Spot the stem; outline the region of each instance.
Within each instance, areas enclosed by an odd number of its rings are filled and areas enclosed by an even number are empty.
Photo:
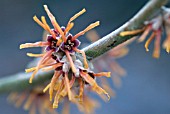
[[[134,17],[122,26],[116,30],[112,32],[106,36],[87,47],[82,50],[86,53],[88,61],[89,60],[91,60],[101,55],[118,45],[124,42],[133,37],[134,36],[119,36],[120,32],[124,31],[125,30],[133,30],[142,28],[144,26],[143,23],[153,15],[157,12],[161,10],[161,6],[165,5],[166,4],[168,0],[150,0]],[[31,73],[25,73],[23,72],[0,79],[0,94],[13,91],[20,91],[26,89],[31,88],[35,86],[43,83],[46,81],[50,81],[53,75],[53,74],[52,70],[51,72],[39,72],[35,77],[32,84],[29,84],[29,79],[31,75]]]
[[[97,41],[87,47],[86,47],[82,50],[85,51],[88,60],[91,60],[103,54],[111,49],[124,42],[133,37],[134,36],[120,36],[119,33],[125,30],[127,31],[128,30],[142,29],[144,25],[143,23],[152,16],[154,15],[161,10],[161,6],[165,5],[168,1],[169,0],[150,0],[135,16],[119,28],[118,29],[114,31]]]
[[[21,91],[27,88],[32,88],[37,85],[40,84],[44,84],[44,82],[50,81],[52,77],[54,72],[52,71],[48,72],[39,72],[35,77],[32,84],[29,83],[30,75],[31,77],[32,73],[28,73],[22,72],[12,75],[0,79],[0,94],[9,92],[14,91]]]

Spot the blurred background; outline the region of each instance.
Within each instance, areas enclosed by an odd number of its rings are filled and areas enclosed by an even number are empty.
[[[39,17],[46,14],[43,8],[43,4],[47,4],[50,9],[53,13],[58,21],[60,25],[66,25],[70,17],[74,14],[84,8],[88,11],[82,16],[75,20],[75,27],[70,31],[74,34],[85,28],[89,24],[98,20],[101,22],[101,25],[95,29],[99,34],[102,37],[106,35],[117,28],[123,24],[128,20],[141,9],[148,0],[83,0],[79,1],[73,0],[64,0],[62,1],[56,0],[4,0],[0,2],[0,77],[4,77],[24,70],[28,62],[29,62],[33,59],[26,56],[26,52],[40,53],[41,50],[36,48],[30,49],[19,50],[19,44],[27,42],[33,42],[41,40],[42,36],[43,29],[33,21],[32,17],[36,14]],[[96,114],[105,114],[103,113],[112,114],[170,114],[170,69],[170,56],[164,51],[166,50],[161,50],[161,57],[158,59],[152,59],[152,51],[146,54],[144,47],[144,43],[139,44],[134,42],[129,45],[130,51],[128,55],[123,58],[118,59],[119,64],[126,69],[127,73],[126,77],[122,79],[122,87],[118,89],[113,87],[117,94],[115,98],[106,103],[99,99],[102,103],[101,107],[96,110]],[[22,108],[18,109],[15,108],[6,101],[7,95],[0,95],[0,114],[28,114]],[[84,36],[78,39],[83,43],[90,43]],[[71,114],[79,114],[80,112],[73,108],[71,111]],[[153,45],[151,45],[149,50],[152,50]]]

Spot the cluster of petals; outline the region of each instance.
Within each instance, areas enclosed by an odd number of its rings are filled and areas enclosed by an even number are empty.
[[[13,104],[18,108],[22,106],[23,105],[24,110],[29,111],[29,114],[36,114],[38,112],[40,114],[58,114],[52,107],[52,103],[48,100],[49,96],[47,93],[43,93],[42,91],[43,89],[44,88],[39,86],[31,90],[26,90],[22,92],[14,92],[10,93],[10,95],[8,97],[8,101]]]
[[[22,107],[23,105],[23,109],[29,112],[29,114],[59,114],[59,111],[57,111],[52,107],[52,103],[49,100],[49,94],[43,92],[43,86],[36,86],[38,87],[28,90],[26,90],[22,92],[13,92],[9,94],[8,98],[8,102],[12,104],[17,108]],[[91,98],[85,94],[84,93],[83,99],[85,100],[81,104],[75,100],[76,101],[73,101],[75,105],[76,105],[80,112],[84,113],[85,114],[93,114],[95,109],[99,107],[100,106],[99,102]],[[70,114],[70,106],[71,104],[67,98],[66,98],[62,100],[62,108],[61,113],[64,114]]]
[[[36,67],[34,67],[26,69],[26,72],[33,72],[31,77],[30,78],[29,82],[32,83],[34,78],[39,70],[45,71],[49,71],[53,70],[54,74],[52,78],[50,83],[46,86],[43,92],[45,92],[49,89],[49,93],[50,101],[53,101],[53,108],[57,108],[58,106],[59,101],[67,96],[70,101],[75,102],[77,99],[80,103],[84,102],[83,97],[84,99],[84,89],[88,88],[93,91],[100,95],[103,94],[107,95],[109,99],[110,97],[107,92],[96,83],[96,77],[104,76],[109,77],[110,77],[110,72],[106,72],[94,73],[94,72],[90,70],[86,57],[85,52],[81,50],[78,49],[80,42],[77,38],[93,28],[99,25],[99,21],[96,22],[91,24],[86,28],[75,35],[73,35],[69,32],[74,25],[73,20],[74,20],[79,16],[83,14],[86,10],[84,9],[79,12],[72,17],[69,21],[66,27],[60,27],[55,18],[46,5],[44,5],[44,8],[54,28],[52,30],[48,25],[44,16],[41,17],[41,22],[35,15],[33,18],[37,23],[49,33],[47,37],[46,41],[41,41],[34,43],[28,43],[22,44],[20,45],[20,49],[24,48],[37,47],[45,47],[45,49],[44,53],[40,54],[27,53],[28,56],[35,57],[39,57],[41,58]],[[79,53],[82,55],[81,58],[76,54]]]
[[[153,57],[155,58],[159,58],[160,56],[161,39],[161,36],[163,32],[165,32],[167,37],[166,38],[162,46],[164,48],[165,48],[168,53],[170,52],[170,9],[168,8],[163,7],[161,12],[157,15],[151,19],[147,21],[144,22],[145,27],[141,29],[130,31],[126,31],[119,34],[122,36],[130,35],[141,34],[138,40],[138,42],[143,42],[148,36],[148,38],[145,43],[145,47],[146,51],[149,51],[149,46],[151,42],[155,39],[154,44]]]

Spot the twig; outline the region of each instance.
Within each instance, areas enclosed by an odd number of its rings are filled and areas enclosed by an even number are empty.
[[[161,6],[165,5],[166,4],[168,0],[150,0],[134,17],[122,26],[116,30],[99,40],[87,47],[83,49],[85,52],[88,58],[88,60],[91,60],[101,55],[118,45],[124,42],[133,37],[134,36],[120,36],[119,33],[125,30],[130,30],[139,29],[143,27],[144,25],[143,26],[144,21],[145,21],[150,18],[150,16],[161,10]],[[33,82],[33,84],[29,84],[30,73],[27,74],[23,72],[17,74],[5,77],[5,78],[0,79],[0,94],[13,91],[19,91],[21,90],[30,88],[42,83],[44,83],[44,81],[46,81],[50,80],[53,74],[53,72],[39,72]]]
[[[142,29],[144,21],[145,21],[150,18],[150,17],[154,15],[161,10],[161,6],[165,5],[166,4],[168,0],[150,0],[136,15],[122,26],[116,30],[107,35],[101,39],[92,44],[87,47],[83,49],[86,53],[86,55],[90,58],[87,58],[91,60],[101,55],[111,49],[124,42],[133,37],[134,36],[121,36],[119,35],[121,31],[127,30]]]

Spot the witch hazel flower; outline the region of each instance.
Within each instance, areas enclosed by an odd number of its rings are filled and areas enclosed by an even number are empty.
[[[166,35],[167,36],[162,46],[169,54],[170,50],[170,9],[165,7],[162,7],[162,12],[161,12],[155,17],[148,21],[145,21],[144,23],[145,27],[142,29],[135,30],[131,31],[125,31],[120,33],[121,36],[132,35],[137,35],[142,33],[142,34],[138,40],[139,42],[143,42],[147,37],[148,35],[149,37],[146,42],[145,45],[146,51],[149,51],[149,45],[152,41],[153,40],[155,39],[154,43],[154,47],[153,56],[154,58],[158,58],[160,57],[161,39],[162,39],[161,36],[164,31]]]
[[[49,96],[48,93],[43,93],[43,87],[37,86],[39,87],[34,88],[30,90],[26,90],[22,92],[14,92],[10,93],[7,100],[8,100],[8,102],[18,108],[21,108],[23,104],[23,108],[24,110],[29,112],[29,114],[60,114],[54,108],[53,110],[52,104],[49,100]],[[85,94],[84,94],[83,98],[84,100],[85,101],[80,104],[80,103],[76,101],[74,101],[74,103],[81,112],[85,114],[93,114],[95,109],[99,107],[100,106],[99,102],[90,97]],[[62,101],[62,114],[70,114],[70,106],[71,104],[67,98],[64,98]]]
[[[155,58],[159,58],[160,54],[160,44],[161,38],[162,28],[163,20],[162,15],[160,15],[154,18],[150,21],[146,21],[145,24],[146,26],[144,27],[146,27],[143,33],[138,40],[140,42],[144,41],[146,37],[147,37],[150,32],[151,32],[151,34],[149,38],[147,40],[145,44],[145,47],[146,51],[149,51],[149,45],[153,39],[155,39],[154,46],[153,57]]]
[[[39,86],[31,90],[24,90],[26,91],[19,93],[21,92],[14,92],[10,93],[10,95],[8,97],[8,101],[16,106],[17,108],[22,106],[23,103],[23,106],[24,110],[29,111],[29,114],[38,114],[35,112],[38,112],[40,114],[58,114],[52,107],[52,103],[48,100],[49,96],[47,93],[43,93],[42,91],[43,89],[44,88]]]
[[[75,35],[73,35],[69,32],[74,25],[73,20],[74,20],[79,16],[83,14],[86,10],[84,9],[82,10],[71,18],[70,19],[66,27],[60,27],[52,13],[51,13],[46,5],[44,5],[44,8],[54,28],[50,30],[50,28],[46,21],[44,16],[41,17],[41,22],[35,15],[33,18],[37,23],[49,33],[47,37],[46,41],[41,41],[34,43],[27,43],[20,45],[20,48],[39,47],[46,47],[44,53],[42,54],[35,54],[29,53],[26,55],[33,57],[39,57],[41,58],[36,67],[34,67],[26,69],[26,72],[33,72],[33,73],[29,81],[31,83],[36,74],[39,70],[46,71],[54,71],[54,74],[50,82],[43,91],[46,92],[49,88],[49,95],[50,101],[53,101],[53,108],[57,108],[59,103],[60,99],[64,98],[67,96],[70,101],[74,101],[75,97],[77,98],[79,102],[83,102],[84,92],[85,88],[88,86],[93,91],[100,95],[103,94],[107,95],[108,99],[110,99],[110,97],[106,91],[98,85],[94,78],[102,76],[110,77],[110,72],[107,72],[95,73],[91,71],[88,65],[86,57],[84,51],[78,49],[80,42],[77,38],[82,35],[83,35],[88,31],[99,25],[99,21],[96,22],[91,24],[81,31]],[[78,95],[74,95],[72,91],[78,85],[79,89]],[[81,62],[77,57],[76,53],[81,53],[83,58]]]
[[[162,15],[162,14],[159,15],[149,21],[145,21],[144,23],[145,27],[142,29],[130,31],[121,32],[120,34],[121,36],[132,35],[138,34],[142,33],[138,39],[138,42],[142,42],[148,37],[150,37],[146,40],[145,44],[145,48],[148,53],[149,49],[149,46],[152,41],[153,40],[155,39],[154,43],[154,47],[153,56],[155,58],[159,58],[160,56],[160,50],[161,36],[163,29],[163,20],[164,22]]]
[[[161,36],[163,24],[163,18],[161,14],[148,21],[145,21],[144,23],[145,27],[141,29],[137,30],[129,31],[121,32],[120,35],[123,36],[129,35],[133,35],[137,34],[142,33],[138,39],[138,42],[143,42],[149,35],[149,37],[145,43],[145,48],[148,53],[149,49],[149,47],[148,49],[150,43],[151,43],[153,39],[155,39],[154,46],[153,57],[155,58],[159,58],[160,54],[160,46]],[[150,34],[151,32],[151,36]]]
[[[61,50],[64,52],[69,59],[71,66],[73,72],[76,72],[75,69],[73,62],[70,56],[73,52],[76,52],[81,53],[84,58],[84,62],[85,68],[88,68],[88,65],[85,54],[84,52],[78,49],[78,47],[80,44],[80,43],[77,39],[78,37],[82,35],[86,32],[95,27],[99,25],[99,21],[96,22],[90,25],[85,29],[77,34],[73,36],[69,33],[70,29],[74,26],[74,23],[72,21],[76,19],[79,16],[83,14],[86,10],[84,9],[75,15],[71,18],[70,19],[66,27],[60,27],[55,18],[51,13],[46,5],[44,5],[44,8],[48,16],[49,17],[54,28],[55,29],[50,29],[49,25],[48,25],[44,16],[41,17],[41,22],[35,15],[33,18],[40,26],[50,33],[51,34],[47,36],[47,41],[42,41],[34,43],[28,43],[22,44],[20,45],[20,49],[34,47],[46,47],[45,53],[41,54],[35,54],[29,53],[26,55],[33,57],[42,57],[34,71],[31,77],[29,82],[32,83],[32,81],[35,75],[43,64],[47,63],[51,58],[52,53]]]

